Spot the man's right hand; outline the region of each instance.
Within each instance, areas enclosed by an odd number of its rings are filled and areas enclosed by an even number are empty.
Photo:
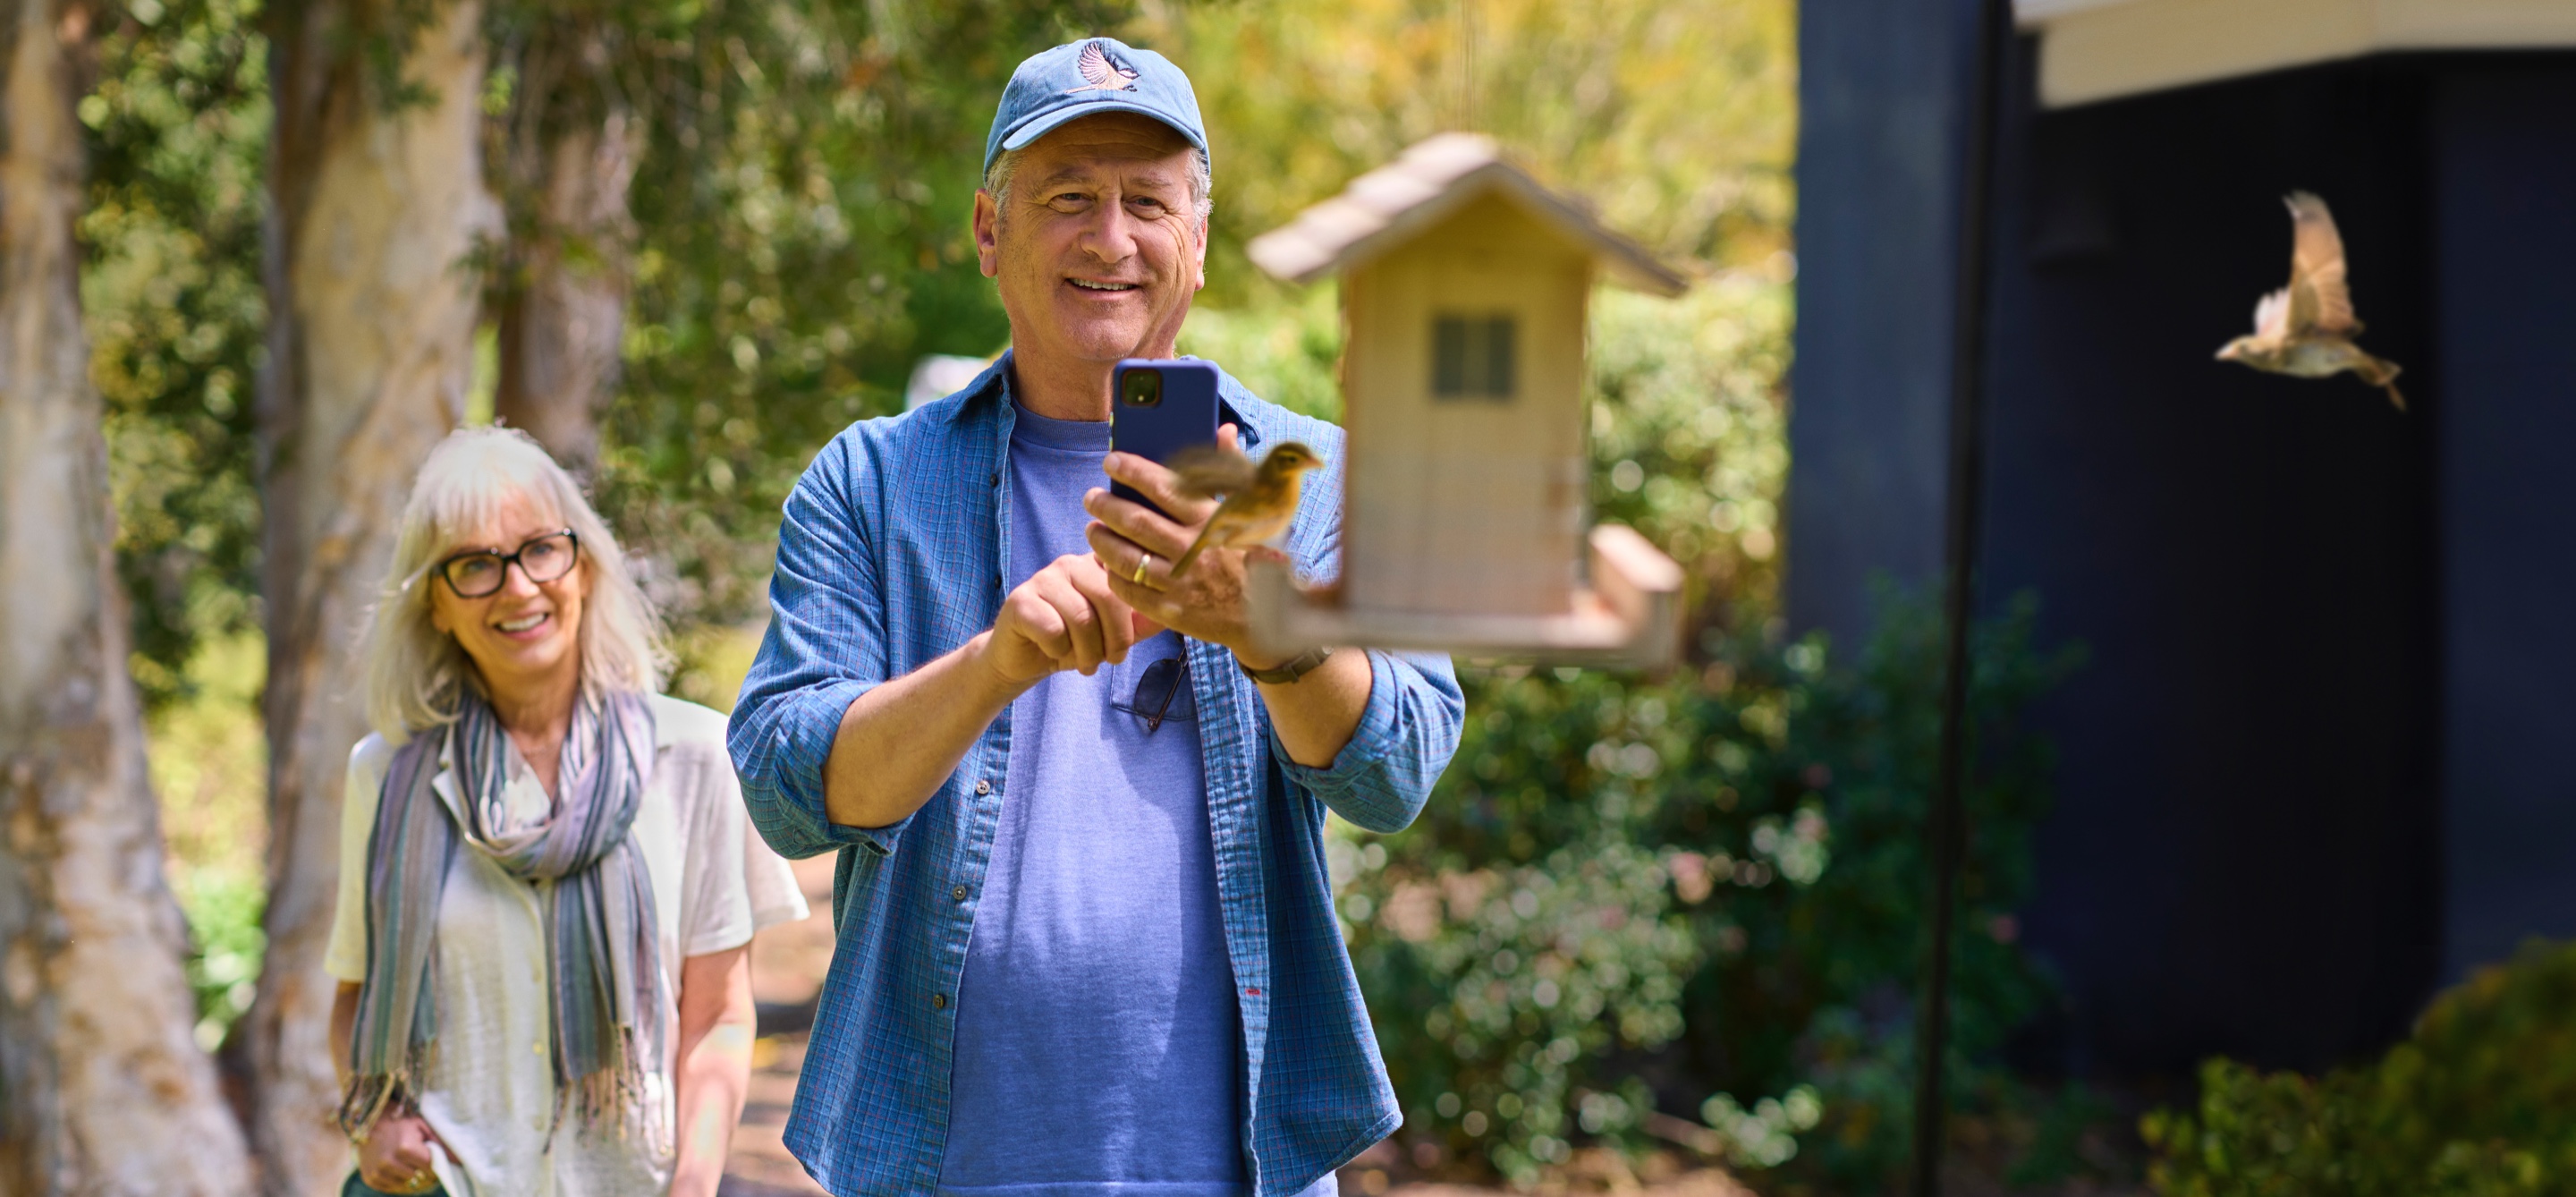
[[[358,1154],[358,1170],[361,1180],[371,1188],[388,1194],[427,1193],[437,1186],[431,1153],[444,1148],[424,1118],[389,1114],[376,1120]]]
[[[1061,556],[1006,595],[983,653],[989,667],[1014,685],[1028,685],[1049,674],[1070,669],[1090,676],[1104,663],[1121,663],[1137,641],[1160,632],[1161,626],[1141,616],[1112,592],[1102,563],[1091,554]]]
[[[975,738],[1018,696],[1046,676],[1066,669],[1092,674],[1104,663],[1121,663],[1135,643],[1163,630],[1114,595],[1102,564],[1089,554],[1060,557],[1006,595],[994,626],[916,670],[868,690],[844,711],[827,764],[824,807],[832,823],[862,829],[887,828],[912,815],[954,774]]]

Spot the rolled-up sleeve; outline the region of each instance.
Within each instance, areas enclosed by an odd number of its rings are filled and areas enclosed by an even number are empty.
[[[1348,821],[1371,832],[1388,833],[1404,829],[1417,817],[1458,745],[1463,721],[1463,698],[1450,661],[1445,655],[1368,651],[1372,675],[1371,693],[1351,739],[1328,766],[1318,768],[1296,764],[1273,731],[1272,751],[1289,780],[1308,790]]]
[[[865,516],[852,496],[864,483],[862,458],[846,435],[828,446],[800,479],[785,506],[776,567],[771,586],[772,618],[729,723],[727,740],[752,824],[779,855],[798,860],[858,843],[890,855],[902,824],[875,830],[833,824],[826,812],[824,778],[839,724],[851,703],[886,679],[886,606]]]

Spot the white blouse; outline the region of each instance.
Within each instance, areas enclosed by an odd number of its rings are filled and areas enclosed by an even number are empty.
[[[459,850],[444,889],[437,930],[437,1048],[419,1101],[423,1116],[457,1159],[435,1153],[439,1180],[453,1197],[617,1197],[666,1191],[672,1172],[679,977],[683,959],[742,947],[759,927],[803,919],[809,910],[788,867],[751,828],[725,743],[725,716],[702,706],[657,694],[650,701],[656,729],[655,761],[632,829],[656,898],[667,1033],[664,1057],[645,1075],[645,1097],[622,1136],[614,1128],[585,1129],[569,1110],[548,1144],[554,1105],[540,884],[518,880],[471,848]],[[352,750],[343,812],[339,898],[324,968],[342,981],[363,981],[367,948],[365,878],[380,789],[394,751],[373,734]],[[512,823],[544,819],[552,803],[514,750],[504,797]],[[432,784],[452,797],[455,777],[444,767]]]

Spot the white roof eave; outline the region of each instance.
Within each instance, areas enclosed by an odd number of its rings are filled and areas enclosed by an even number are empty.
[[[2039,91],[2043,107],[2058,108],[2381,52],[2576,47],[2576,4],[2563,0],[2015,0],[2017,22],[2040,36]]]

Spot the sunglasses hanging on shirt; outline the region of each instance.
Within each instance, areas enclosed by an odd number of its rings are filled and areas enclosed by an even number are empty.
[[[1170,713],[1171,704],[1185,683],[1184,658],[1173,656],[1152,661],[1140,674],[1135,691],[1127,707],[1130,712],[1145,719],[1148,733],[1156,732]]]

